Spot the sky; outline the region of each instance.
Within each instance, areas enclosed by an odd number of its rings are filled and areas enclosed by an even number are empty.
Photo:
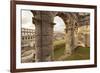
[[[32,18],[33,16],[31,12],[27,10],[22,10],[22,28],[35,29],[35,27],[33,23],[32,22]]]
[[[22,10],[22,28],[35,29],[35,27],[33,23],[32,22],[32,17],[33,17],[32,13],[28,10]],[[65,26],[64,22],[63,21],[60,17],[56,16],[54,19],[54,23],[56,23],[56,25],[54,27],[54,31],[64,32]]]

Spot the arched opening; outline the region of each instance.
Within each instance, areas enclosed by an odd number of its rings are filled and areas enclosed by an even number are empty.
[[[22,63],[26,63],[35,61],[35,46],[34,48],[35,42],[35,36],[34,38],[35,32],[35,27],[33,23],[32,22],[32,17],[34,17],[30,10],[22,10],[21,13],[21,61]]]
[[[64,22],[62,18],[58,16],[55,16],[54,19],[54,23],[57,25],[54,25],[53,37],[53,41],[54,53],[54,60],[60,60],[63,55],[64,55],[65,47],[66,40],[65,39],[65,34],[66,36],[65,29],[66,27]]]

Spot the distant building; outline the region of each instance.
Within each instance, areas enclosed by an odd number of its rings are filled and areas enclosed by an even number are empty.
[[[21,28],[21,61],[22,63],[31,62],[35,61],[35,31],[36,30],[32,29]]]
[[[35,31],[33,29],[29,29],[23,28],[21,30],[21,43],[23,48],[26,44],[27,45],[34,46],[31,44],[35,42]]]

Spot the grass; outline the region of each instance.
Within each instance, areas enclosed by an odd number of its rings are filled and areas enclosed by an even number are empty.
[[[64,54],[65,46],[65,40],[61,40],[59,41],[55,41],[54,44],[54,56],[55,60]]]
[[[87,48],[79,47],[77,48],[76,48],[72,54],[71,55],[71,56],[65,58],[64,60],[83,60],[90,59],[90,48]],[[55,41],[54,44],[54,59],[56,60],[62,56],[64,55],[65,47],[65,41],[63,40],[59,41]]]
[[[85,60],[90,59],[90,48],[82,47],[77,48],[74,52],[73,52],[71,56],[68,57],[64,60]]]

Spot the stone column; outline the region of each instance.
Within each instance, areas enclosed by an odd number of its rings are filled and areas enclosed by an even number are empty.
[[[65,30],[66,35],[65,36],[65,41],[66,39],[65,46],[65,52],[64,52],[66,56],[67,56],[71,55],[72,51],[70,50],[72,50],[71,41],[72,40],[71,37],[72,37],[71,34],[72,33],[71,30],[71,19],[69,19],[73,17],[72,16],[71,17],[69,12],[63,13],[64,12],[59,12],[57,15],[62,18],[64,22],[66,27]]]
[[[53,28],[52,24],[53,20],[52,12],[42,11],[34,11],[36,12],[32,11],[33,15],[34,15],[33,22],[35,25],[35,41],[36,55],[36,61],[41,62],[47,61],[51,61],[52,60],[53,46]]]
[[[65,32],[66,30],[66,43],[65,54],[69,56],[70,55],[71,55],[73,50],[76,48],[77,44],[77,30],[76,32],[77,28],[77,25],[74,24],[76,24],[76,20],[74,19],[72,15],[69,14],[69,18],[67,19],[66,20],[66,24],[65,22],[66,27]],[[68,14],[67,13],[67,15],[68,15]]]
[[[67,26],[65,30],[66,34],[65,37],[66,37],[65,50],[65,54],[66,56],[70,56],[72,52],[71,51],[71,38],[70,34],[71,36],[71,32],[69,28]]]
[[[42,30],[41,17],[41,13],[38,11],[30,11],[33,13],[34,17],[32,18],[33,22],[34,25],[35,23],[35,60],[36,62],[41,61],[42,61],[42,52],[41,54],[42,48],[42,31],[40,30]]]

